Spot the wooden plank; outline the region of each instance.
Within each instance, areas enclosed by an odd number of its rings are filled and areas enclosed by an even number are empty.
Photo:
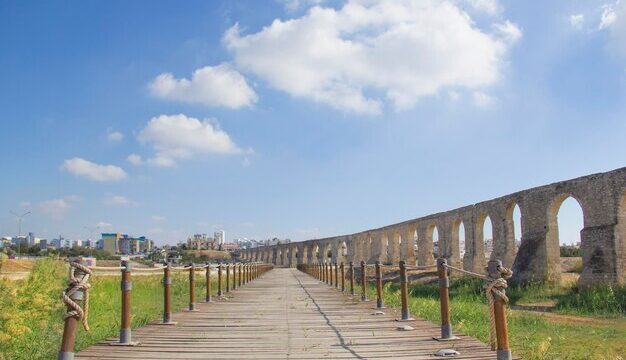
[[[391,309],[385,309],[386,315],[373,315],[372,302],[362,303],[355,299],[294,269],[275,269],[253,282],[230,293],[228,297],[209,304],[197,304],[198,312],[177,312],[173,317],[179,324],[175,326],[149,325],[133,332],[133,339],[142,343],[135,347],[122,347],[109,345],[116,340],[111,339],[92,346],[77,354],[75,359],[313,359],[433,359],[433,353],[442,348],[454,348],[462,354],[456,359],[495,359],[495,354],[486,345],[471,337],[460,335],[457,341],[441,343],[431,339],[439,335],[439,326],[420,319],[409,322],[396,323],[397,312]],[[413,326],[414,331],[400,331],[396,328],[401,325]]]

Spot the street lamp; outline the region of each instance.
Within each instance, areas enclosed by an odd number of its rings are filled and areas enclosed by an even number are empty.
[[[21,229],[22,219],[26,216],[31,213],[30,211],[24,212],[26,213],[19,214],[13,211],[9,212],[14,215],[18,220],[18,259],[20,258],[21,246],[21,238],[20,240],[21,234]]]

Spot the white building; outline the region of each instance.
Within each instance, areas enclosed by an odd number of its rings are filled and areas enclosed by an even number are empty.
[[[218,231],[214,232],[214,241],[215,241],[217,245],[223,245],[225,242],[225,231],[223,230]]]

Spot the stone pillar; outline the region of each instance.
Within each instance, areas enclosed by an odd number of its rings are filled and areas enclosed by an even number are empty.
[[[388,232],[389,246],[390,251],[389,252],[389,257],[388,261],[397,266],[401,258],[401,240],[401,236],[399,230],[393,230]]]
[[[403,241],[402,245],[405,250],[405,257],[402,259],[408,264],[406,265],[412,266],[416,264],[416,260],[414,252],[415,241],[414,236],[415,228],[412,226],[410,226],[405,229]]]
[[[422,225],[417,228],[418,236],[418,247],[417,262],[419,266],[432,265],[434,264],[433,249],[432,226],[426,226]]]

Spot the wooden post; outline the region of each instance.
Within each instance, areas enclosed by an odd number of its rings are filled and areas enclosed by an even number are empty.
[[[406,264],[403,260],[399,262],[400,274],[400,282],[401,304],[401,319],[398,319],[398,321],[410,321],[415,319],[411,318],[408,307],[408,278],[406,268]]]
[[[334,268],[334,273],[335,279],[334,284],[336,290],[338,287],[338,266],[336,262],[335,261]]]
[[[59,350],[57,360],[74,360],[74,352],[75,338],[79,320],[78,315],[74,316],[65,317],[63,334],[60,351]],[[84,298],[84,291],[81,289],[76,289],[70,293],[75,284],[69,283],[65,291],[70,299],[75,302],[78,303],[82,302]],[[75,278],[82,279],[89,274],[76,267],[74,271]],[[76,258],[69,261],[84,265],[86,265],[82,258]],[[67,311],[69,312],[75,310],[68,306]],[[70,267],[70,272],[73,270]]]
[[[444,266],[448,264],[446,258],[439,258],[437,261],[438,276],[439,280],[440,300],[441,328],[441,337],[434,339],[442,341],[457,339],[456,337],[452,335],[452,328],[450,322],[449,293],[449,279],[447,273],[447,268]]]
[[[218,279],[217,283],[218,285],[218,292],[217,294],[220,298],[223,294],[222,287],[222,266],[221,262],[219,263],[218,264]]]
[[[345,271],[344,264],[342,261],[340,265],[341,271],[341,291],[342,293],[345,292]]]
[[[238,287],[241,287],[242,285],[242,266],[244,266],[240,263],[238,267],[239,276],[238,277]]]
[[[132,341],[131,326],[131,295],[132,287],[131,272],[132,270],[130,261],[124,259],[121,263],[122,268],[121,273],[121,297],[122,295],[120,337],[119,342],[114,344],[118,345],[131,346],[137,345],[137,343]]]
[[[165,266],[163,270],[164,270],[163,282],[164,292],[164,302],[163,321],[159,324],[166,325],[175,325],[176,323],[171,320],[171,282],[172,284],[171,275],[171,263],[168,262]]]
[[[195,308],[195,270],[193,262],[192,262],[188,265],[190,266],[189,271],[189,306],[188,311],[197,311]]]
[[[361,301],[367,301],[366,290],[366,268],[365,261],[361,261]]]
[[[227,294],[230,290],[230,264],[227,263],[226,266],[226,279],[225,288]]]
[[[355,270],[353,262],[351,262],[349,263],[350,269],[350,292],[352,296],[355,296],[355,292],[354,287],[355,277],[354,270]]]
[[[376,286],[377,300],[377,304],[376,309],[380,309],[384,308],[382,289],[382,277],[380,261],[376,261],[375,264],[375,272]]]
[[[205,269],[206,289],[205,302],[207,302],[207,303],[212,301],[211,294],[211,270],[209,262],[204,263],[206,267]]]
[[[505,303],[499,296],[494,296],[494,317],[496,330],[497,348],[497,360],[511,360],[512,356],[508,340],[508,328],[506,314]],[[490,260],[488,263],[488,272],[490,277],[494,279],[501,278],[500,268],[502,267],[502,262],[499,260]],[[505,292],[505,289],[500,289],[500,291]]]

